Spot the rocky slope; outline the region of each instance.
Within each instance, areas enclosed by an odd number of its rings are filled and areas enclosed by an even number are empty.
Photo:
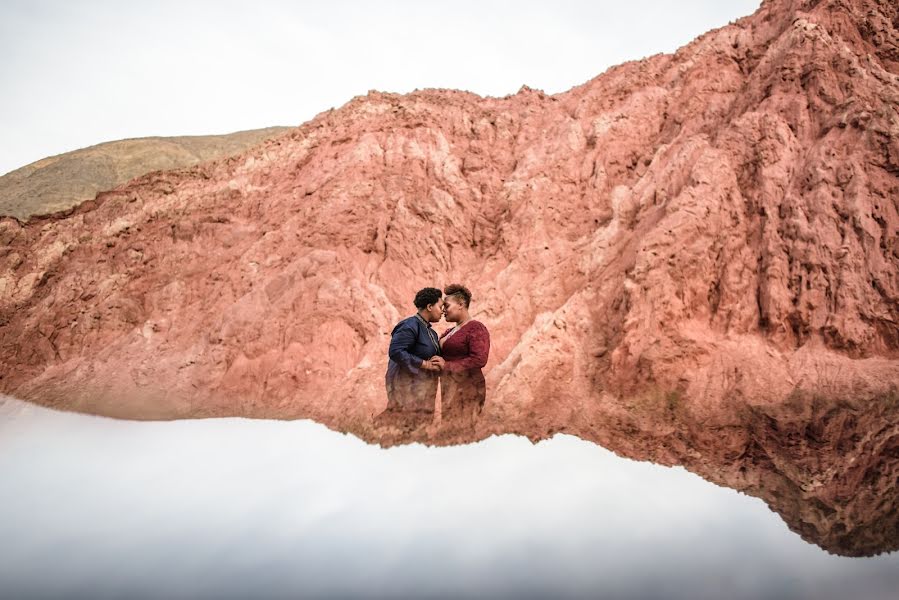
[[[72,207],[85,200],[94,198],[98,192],[110,189],[152,171],[176,169],[236,154],[290,129],[286,127],[272,127],[264,129],[245,131],[222,135],[137,138],[104,143],[40,160],[0,177],[0,215],[13,216],[23,221],[32,216],[59,211]]]
[[[709,479],[764,497],[797,532],[837,553],[864,554],[899,547],[895,491],[899,395],[899,6],[886,0],[770,0],[749,17],[706,34],[676,52],[622,65],[554,97],[526,88],[506,98],[483,98],[464,92],[429,90],[403,96],[372,92],[241,155],[204,165],[145,176],[72,209],[28,222],[0,220],[0,391],[48,405],[134,418],[234,415],[311,418],[380,443],[457,443],[504,431],[540,438],[565,430],[631,456],[684,465]],[[412,428],[376,427],[372,419],[386,404],[383,381],[389,332],[396,320],[413,312],[411,300],[418,287],[464,281],[474,291],[473,312],[492,332],[487,405],[475,431],[440,422]]]

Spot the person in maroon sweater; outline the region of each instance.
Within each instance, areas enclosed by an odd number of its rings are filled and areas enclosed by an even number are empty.
[[[485,325],[471,318],[469,312],[471,293],[466,287],[458,284],[451,284],[445,288],[444,314],[447,321],[457,324],[442,334],[440,338],[442,364],[440,381],[441,391],[441,420],[472,426],[485,401],[486,397],[486,384],[482,369],[488,361],[490,342],[489,333]]]

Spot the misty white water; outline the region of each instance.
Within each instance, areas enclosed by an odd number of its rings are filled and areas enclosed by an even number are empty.
[[[165,422],[132,422],[53,411],[0,396],[0,598],[134,598],[215,598],[357,596],[394,598],[478,596],[676,598],[894,598],[899,586],[899,552],[863,560],[832,556],[797,536],[760,500],[709,483],[683,470],[623,459],[598,446],[564,434],[535,445],[523,438],[505,435],[462,447],[432,448],[416,444],[384,450],[308,421],[273,421],[232,418]]]

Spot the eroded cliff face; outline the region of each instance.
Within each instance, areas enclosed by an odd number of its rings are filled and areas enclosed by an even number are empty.
[[[899,7],[886,0],[778,1],[766,2],[754,15],[704,35],[677,52],[619,66],[579,87],[553,97],[527,88],[506,98],[484,98],[461,92],[434,89],[403,96],[373,92],[242,155],[190,168],[145,176],[71,210],[31,221],[0,220],[0,391],[47,405],[133,418],[239,415],[313,419],[379,443],[458,443],[510,431],[537,439],[565,430],[634,457],[684,465],[709,479],[764,497],[796,531],[836,552],[861,554],[899,548],[895,499],[899,360]],[[459,281],[473,289],[473,314],[492,334],[487,403],[474,430],[440,422],[386,427],[373,421],[386,403],[383,380],[390,329],[411,312],[416,289]]]

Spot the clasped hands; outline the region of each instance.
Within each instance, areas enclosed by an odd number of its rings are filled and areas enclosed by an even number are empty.
[[[420,368],[427,371],[435,371],[439,372],[443,370],[445,364],[445,360],[441,357],[436,355],[428,359],[421,362]]]

